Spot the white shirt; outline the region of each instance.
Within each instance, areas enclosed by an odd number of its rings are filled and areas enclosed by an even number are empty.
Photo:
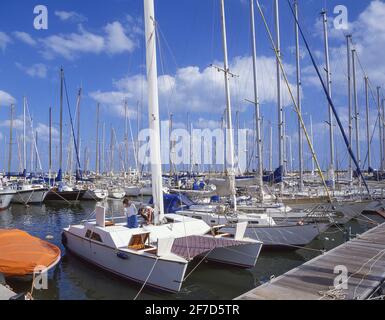
[[[138,212],[136,206],[133,204],[132,203],[130,207],[125,207],[124,210],[126,216],[129,217],[137,215]]]

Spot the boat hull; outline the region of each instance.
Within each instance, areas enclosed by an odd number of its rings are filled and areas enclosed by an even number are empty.
[[[14,193],[9,193],[5,192],[7,193],[0,193],[0,210],[4,210],[8,208],[9,207],[14,196]]]
[[[330,224],[325,224],[321,223],[319,224],[293,225],[273,226],[263,226],[259,227],[249,226],[246,230],[245,236],[263,242],[264,247],[288,247],[292,246],[293,248],[306,246],[315,239],[318,235],[326,230]],[[225,228],[223,229],[233,233],[234,228]]]
[[[262,243],[251,243],[247,244],[244,244],[240,246],[229,247],[225,248],[217,248],[212,251],[207,257],[208,260],[216,262],[223,264],[231,265],[244,268],[253,268],[257,261],[261,250],[263,245]]]
[[[46,201],[81,201],[86,191],[85,190],[67,191],[60,192],[58,191],[54,191],[50,190],[47,194],[45,200]]]
[[[64,244],[67,250],[84,260],[100,268],[127,280],[133,281],[141,284],[146,283],[146,286],[169,292],[179,292],[181,288],[187,267],[187,260],[185,263],[167,260],[146,255],[135,254],[124,251],[117,250],[113,248],[87,240],[72,234],[64,230],[65,239]]]
[[[28,190],[24,190],[16,191],[16,192],[12,200],[13,203],[22,204],[40,204],[44,201],[46,196],[48,192],[48,189],[43,188],[45,189]]]

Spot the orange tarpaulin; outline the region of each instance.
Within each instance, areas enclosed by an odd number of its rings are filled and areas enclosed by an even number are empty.
[[[20,230],[4,230],[0,230],[0,273],[2,273],[6,276],[21,276],[32,275],[36,267],[41,266],[48,268],[52,266],[60,258],[61,252],[57,246],[32,236],[25,232]]]

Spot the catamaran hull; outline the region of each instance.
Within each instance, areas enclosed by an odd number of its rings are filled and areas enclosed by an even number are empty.
[[[12,200],[13,203],[22,204],[40,204],[44,201],[46,196],[48,192],[48,189],[39,189],[35,190],[24,190],[16,191],[16,192]]]
[[[244,268],[253,268],[256,263],[263,245],[262,243],[251,243],[249,244],[244,244],[240,246],[229,247],[225,248],[217,248],[212,251],[207,257],[208,260],[218,262],[218,263],[231,265]]]
[[[0,194],[0,210],[4,210],[8,208],[9,207],[14,196],[14,193],[4,193]]]
[[[307,245],[315,239],[318,235],[326,230],[329,226],[329,224],[309,224],[307,225],[295,225],[263,227],[256,227],[250,226],[246,229],[245,236],[263,242],[263,247],[288,247],[292,246],[297,247],[302,247]],[[223,231],[234,232],[234,228],[224,228]]]
[[[129,253],[125,251],[121,251],[83,239],[64,230],[64,242],[66,249],[88,262],[102,269],[112,273],[122,278],[142,284],[146,282],[146,286],[170,292],[179,292],[181,288],[184,277],[187,267],[187,260],[185,263],[160,259],[144,255]]]

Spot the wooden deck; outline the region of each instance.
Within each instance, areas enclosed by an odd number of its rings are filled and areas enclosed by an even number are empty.
[[[329,300],[336,299],[340,300],[367,299],[371,296],[376,289],[384,283],[385,279],[385,223],[372,229],[352,240],[274,279],[269,282],[254,289],[240,296],[235,300]],[[340,275],[340,272],[335,273],[335,266],[346,266],[348,273],[347,280],[343,281],[348,287],[335,289],[334,284],[335,279]]]

